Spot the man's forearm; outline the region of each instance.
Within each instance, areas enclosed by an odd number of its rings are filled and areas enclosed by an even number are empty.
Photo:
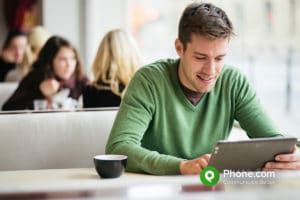
[[[126,170],[130,172],[142,173],[146,173],[158,175],[167,175],[180,174],[180,170],[179,165],[183,159],[168,155],[159,154],[158,152],[148,150],[136,144],[122,143],[112,145],[108,145],[106,152],[112,154],[123,154],[128,156]]]

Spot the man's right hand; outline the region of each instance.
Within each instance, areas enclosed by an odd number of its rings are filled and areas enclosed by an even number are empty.
[[[180,163],[180,171],[182,175],[190,175],[199,174],[203,168],[207,166],[210,158],[211,154],[204,154],[204,155],[198,158],[191,160],[185,160]]]
[[[49,97],[50,97],[55,94],[59,90],[60,84],[56,79],[53,78],[45,80],[42,82],[41,83],[39,87],[44,96]]]

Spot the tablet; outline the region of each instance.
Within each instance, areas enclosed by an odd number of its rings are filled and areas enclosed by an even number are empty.
[[[282,138],[263,138],[246,140],[234,141],[218,141],[213,150],[208,165],[217,168],[221,174],[224,170],[241,171],[260,171],[267,161],[274,161],[276,155],[281,154],[290,153],[297,142],[297,138],[291,137],[284,137]]]

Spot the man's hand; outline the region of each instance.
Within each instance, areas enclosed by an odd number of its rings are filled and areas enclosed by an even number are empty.
[[[276,156],[275,158],[276,162],[267,162],[263,170],[268,171],[288,170],[300,170],[300,155],[298,151],[296,146],[294,146],[292,153],[286,154],[281,154]]]
[[[45,95],[43,96],[50,97],[55,94],[59,90],[60,84],[56,79],[52,78],[51,79],[43,80],[45,81],[41,82],[40,87],[39,85],[41,92]]]
[[[188,175],[195,174],[199,174],[202,169],[207,166],[209,160],[211,155],[209,154],[204,154],[204,155],[198,158],[191,160],[186,160],[181,162],[180,165],[180,171],[182,175]]]

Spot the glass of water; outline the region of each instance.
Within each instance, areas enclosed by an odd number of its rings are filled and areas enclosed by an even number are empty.
[[[35,99],[34,102],[34,110],[46,110],[47,108],[47,100],[43,99]]]

